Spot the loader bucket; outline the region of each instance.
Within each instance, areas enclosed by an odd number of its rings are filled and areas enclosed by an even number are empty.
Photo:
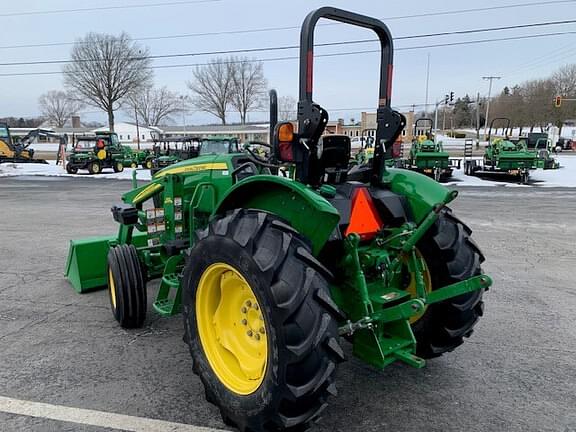
[[[107,283],[106,271],[107,267],[107,258],[110,242],[117,240],[117,236],[102,236],[70,241],[70,247],[66,264],[65,272],[65,276],[77,292],[81,293],[106,287]],[[137,247],[146,246],[146,233],[134,233],[132,243]]]
[[[108,236],[104,237],[94,237],[78,240],[71,240],[65,271],[65,276],[77,292],[81,293],[96,289],[105,287],[107,283],[106,276],[107,260],[107,256],[109,248],[109,242],[115,240],[117,236]]]

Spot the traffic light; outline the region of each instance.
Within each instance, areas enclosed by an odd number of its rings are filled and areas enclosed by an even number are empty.
[[[447,93],[445,96],[445,104],[446,106],[449,102],[449,96]]]
[[[555,107],[559,108],[560,106],[561,108],[562,98],[561,96],[560,96],[556,96],[555,99]]]
[[[450,102],[453,103],[454,101],[454,92],[452,92],[454,91],[450,92]]]

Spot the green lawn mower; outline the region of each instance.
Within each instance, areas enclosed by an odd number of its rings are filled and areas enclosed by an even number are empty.
[[[536,153],[528,150],[524,141],[520,141],[517,143],[510,141],[507,136],[491,140],[493,126],[495,122],[500,121],[506,122],[505,130],[510,129],[510,119],[506,118],[494,118],[490,124],[488,139],[488,143],[482,160],[473,160],[470,153],[465,152],[464,160],[465,174],[482,177],[511,178],[522,184],[528,184],[530,170],[535,168],[537,164],[537,158]]]
[[[456,349],[470,335],[483,311],[482,293],[493,283],[480,267],[484,257],[471,237],[471,231],[447,206],[458,195],[420,173],[385,167],[394,143],[405,126],[405,117],[390,108],[393,55],[392,37],[382,21],[327,6],[309,13],[301,30],[298,134],[290,122],[272,123],[273,132],[270,159],[264,159],[253,152],[211,153],[169,166],[154,175],[152,181],[123,195],[121,204],[112,207],[112,216],[119,226],[117,235],[72,241],[65,275],[79,293],[107,286],[113,315],[124,328],[142,327],[146,322],[147,282],[159,278],[160,286],[152,308],[162,316],[183,315],[184,339],[190,349],[193,370],[205,386],[206,399],[218,407],[226,424],[244,431],[302,430],[319,417],[331,396],[336,396],[337,365],[344,360],[343,342],[351,342],[355,356],[378,370],[398,361],[420,369],[426,360]],[[374,30],[381,43],[381,64],[374,157],[371,164],[349,175],[350,138],[346,136],[323,136],[329,113],[313,100],[314,28],[321,18]],[[271,174],[284,164],[294,167],[294,180]],[[273,119],[278,108],[273,92],[270,112]]]
[[[132,156],[132,153],[127,151],[120,143],[116,133],[104,132],[98,132],[94,135],[88,136],[77,136],[72,152],[67,155],[66,171],[70,174],[76,174],[79,169],[85,169],[91,174],[100,174],[105,169],[112,168],[114,172],[122,172],[124,168],[134,166],[135,162]]]
[[[451,161],[448,153],[444,151],[442,142],[435,142],[432,131],[433,127],[433,120],[428,118],[420,118],[415,121],[414,128],[414,136],[408,158],[404,167],[408,169],[422,173],[433,178],[440,183],[450,179],[453,172],[453,168],[459,168],[459,166],[454,166]],[[417,135],[417,131],[422,130],[421,123],[428,123],[429,127],[424,135]]]
[[[552,169],[556,169],[560,168],[560,164],[552,155],[553,151],[551,142],[548,137],[548,134],[544,133],[529,133],[525,142],[527,149],[536,155],[534,168],[547,170]]]

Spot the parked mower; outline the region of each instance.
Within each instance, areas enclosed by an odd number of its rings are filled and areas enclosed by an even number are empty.
[[[34,158],[34,150],[29,147],[38,136],[60,139],[60,144],[66,145],[67,140],[67,136],[54,133],[50,131],[42,129],[37,129],[31,130],[28,134],[21,138],[19,142],[15,142],[12,137],[7,123],[0,123],[0,163],[10,162],[21,163],[38,163],[47,164],[48,162],[43,159]]]
[[[112,168],[114,172],[122,172],[125,166],[132,166],[135,160],[127,152],[120,143],[116,133],[104,132],[98,132],[94,135],[86,136],[77,136],[75,144],[72,151],[67,157],[66,171],[70,174],[76,174],[79,169],[86,169],[91,174],[100,174],[105,168]]]
[[[431,177],[438,182],[446,181],[452,176],[453,168],[459,168],[459,160],[457,165],[453,165],[448,153],[444,151],[443,146],[441,141],[435,142],[433,134],[433,120],[428,118],[420,118],[415,121],[414,128],[414,136],[408,158],[404,167],[408,169],[422,173]],[[418,126],[423,123],[428,123],[429,126],[425,133],[418,135],[418,131],[423,130],[422,126]]]
[[[496,118],[491,121],[489,130],[488,143],[482,161],[472,159],[472,151],[471,146],[465,147],[464,158],[465,174],[470,175],[484,177],[510,177],[524,184],[528,183],[530,170],[536,168],[536,153],[528,151],[525,141],[520,141],[516,144],[510,141],[508,137],[498,138],[491,140],[493,126],[495,122],[500,121],[506,122],[505,130],[510,129],[510,119],[506,118]]]
[[[546,170],[553,169],[557,169],[561,166],[556,159],[552,156],[552,144],[548,137],[548,134],[544,134],[538,133],[539,134],[529,133],[526,142],[527,149],[535,154],[535,165],[532,167]]]
[[[210,153],[168,167],[156,173],[151,182],[129,191],[111,211],[119,227],[118,235],[72,241],[66,269],[67,278],[79,293],[107,285],[113,314],[123,328],[141,327],[145,323],[148,280],[160,278],[160,288],[152,308],[164,317],[183,313],[184,337],[193,359],[193,371],[198,374],[205,388],[207,400],[219,408],[225,423],[245,431],[300,430],[319,417],[329,397],[335,395],[336,366],[344,360],[343,340],[352,342],[354,356],[379,369],[398,361],[421,369],[427,360],[453,350],[469,335],[483,312],[482,294],[493,282],[479,268],[484,257],[470,237],[471,232],[447,206],[458,195],[419,173],[386,167],[386,159],[405,125],[405,117],[390,108],[393,55],[392,37],[382,21],[327,6],[307,15],[301,30],[298,134],[290,122],[273,124],[272,156],[268,161],[250,153]],[[322,136],[328,120],[328,112],[313,101],[314,30],[320,17],[373,30],[382,44],[374,160],[352,177],[347,173],[351,144],[348,136]],[[268,174],[282,163],[294,166],[295,180]],[[271,111],[273,119],[278,106],[272,102]]]

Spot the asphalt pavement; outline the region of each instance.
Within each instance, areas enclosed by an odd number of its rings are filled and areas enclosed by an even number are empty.
[[[494,285],[485,296],[485,314],[471,338],[454,352],[432,361],[422,371],[398,364],[379,372],[353,358],[347,346],[348,361],[341,366],[337,380],[339,392],[324,413],[324,418],[314,431],[535,431],[576,432],[576,292],[574,272],[576,265],[576,190],[526,187],[460,187],[460,195],[453,206],[458,216],[472,227],[475,238],[488,258],[483,269],[494,278]],[[116,227],[109,209],[131,185],[129,181],[58,178],[0,178],[0,397],[43,403],[59,407],[72,407],[225,430],[216,408],[205,401],[202,385],[191,369],[189,352],[182,340],[181,317],[162,318],[150,312],[144,328],[130,331],[119,328],[111,314],[106,291],[77,295],[63,277],[69,239],[115,233]],[[26,416],[4,410],[0,404],[0,431],[104,431],[113,429],[45,418],[32,410]],[[157,289],[157,284],[150,284],[151,294]]]

